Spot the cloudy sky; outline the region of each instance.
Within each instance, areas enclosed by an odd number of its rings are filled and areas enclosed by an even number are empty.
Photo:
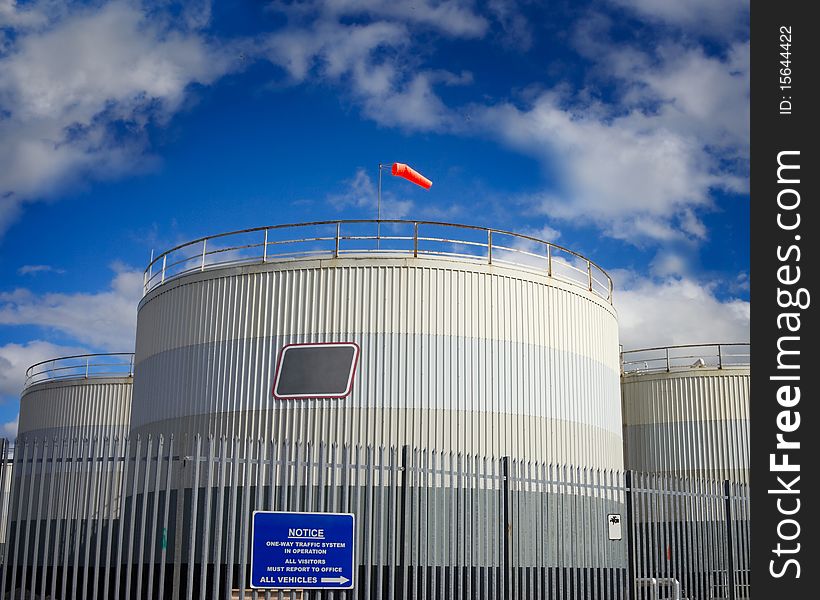
[[[42,359],[81,352],[133,350],[136,307],[149,254],[206,234],[286,222],[375,216],[376,164],[395,160],[412,164],[435,182],[430,192],[396,181],[385,182],[385,210],[387,217],[443,220],[514,230],[544,237],[591,257],[613,275],[623,343],[626,347],[749,339],[749,14],[746,0],[551,0],[546,2],[499,0],[335,0],[232,2],[0,0],[0,435],[14,435],[24,369]]]

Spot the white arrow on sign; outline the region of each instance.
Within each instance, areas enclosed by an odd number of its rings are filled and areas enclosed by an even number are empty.
[[[342,585],[351,580],[343,576],[338,577],[322,577],[321,580],[322,583],[336,583]]]

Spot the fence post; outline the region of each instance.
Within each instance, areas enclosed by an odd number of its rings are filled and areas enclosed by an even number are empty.
[[[734,551],[732,524],[731,493],[731,482],[728,480],[724,480],[724,496],[725,508],[727,551],[728,562],[727,566],[728,574],[728,596],[729,600],[736,600],[735,578]]]
[[[511,598],[511,558],[510,554],[511,546],[511,528],[509,507],[510,503],[510,456],[501,456],[502,478],[502,521],[504,530],[503,533],[503,560],[502,571],[504,578],[503,588],[504,598]]]
[[[633,472],[629,470],[624,472],[625,478],[626,521],[628,525],[627,538],[627,576],[628,598],[635,600],[635,576],[634,537],[635,527],[633,511]]]
[[[400,492],[400,522],[399,529],[400,533],[399,538],[401,544],[399,552],[400,554],[400,564],[403,570],[401,588],[403,591],[402,597],[406,597],[408,589],[408,567],[406,558],[407,554],[408,535],[406,519],[407,495],[408,491],[407,486],[409,479],[408,475],[409,463],[408,457],[411,449],[408,445],[403,445],[401,452],[401,472],[400,483],[401,487]]]

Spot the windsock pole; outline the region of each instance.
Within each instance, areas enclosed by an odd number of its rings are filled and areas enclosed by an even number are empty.
[[[378,168],[378,182],[377,205],[377,249],[380,249],[380,227],[381,213],[380,209],[381,203],[382,177],[382,172],[383,168],[389,166],[381,163],[379,163]]]
[[[382,169],[388,166],[391,170],[391,174],[405,179],[425,189],[430,189],[433,182],[404,163],[392,163],[392,165],[378,163],[378,170],[377,213],[377,249],[380,248],[381,194],[382,182]]]

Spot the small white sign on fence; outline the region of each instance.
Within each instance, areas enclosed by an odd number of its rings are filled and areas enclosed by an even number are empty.
[[[620,514],[607,514],[608,528],[608,536],[609,540],[622,540],[622,520]]]

